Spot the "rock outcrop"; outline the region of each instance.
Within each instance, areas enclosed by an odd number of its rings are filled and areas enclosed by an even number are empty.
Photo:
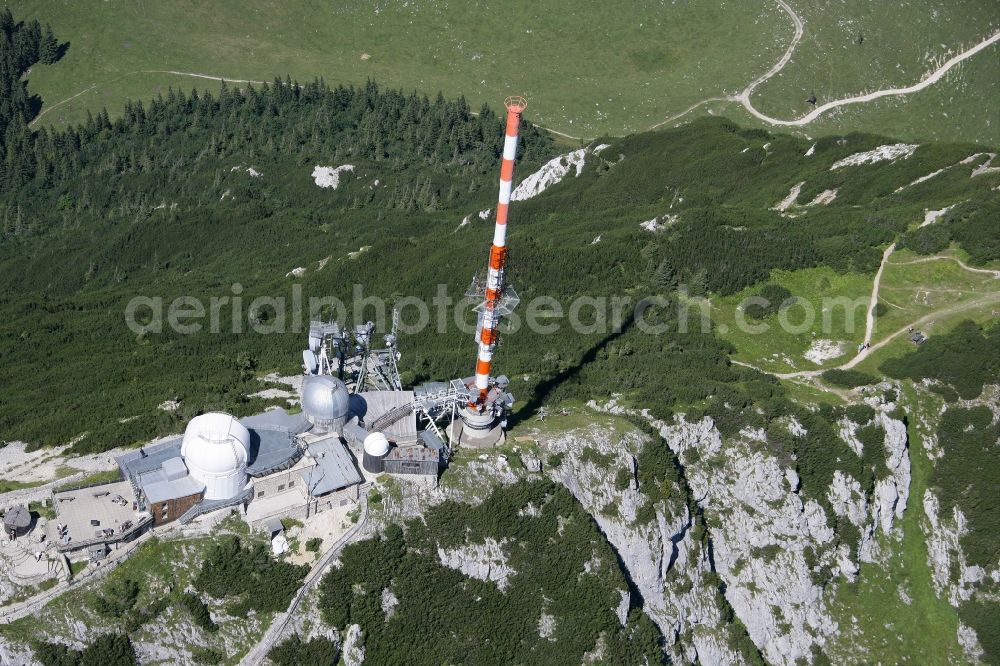
[[[438,557],[443,565],[458,570],[467,576],[496,583],[500,590],[505,590],[509,584],[508,578],[516,573],[508,564],[507,557],[503,551],[504,544],[488,537],[482,544],[468,544],[455,548],[446,549],[438,547]]]
[[[886,534],[893,534],[893,520],[903,518],[908,499],[911,476],[911,468],[908,450],[908,442],[905,423],[891,418],[885,412],[881,412],[877,417],[885,432],[884,445],[886,456],[886,464],[891,476],[882,480],[877,484],[875,494],[878,501],[877,521]],[[902,534],[896,534],[898,538]]]
[[[960,539],[968,530],[966,517],[957,506],[953,508],[950,520],[943,516],[938,498],[929,488],[923,496],[923,507],[928,523],[927,536],[928,560],[936,593],[955,607],[972,598],[976,585],[987,575],[981,567],[969,564],[961,546]]]
[[[823,562],[836,557],[831,548],[834,536],[822,507],[813,500],[804,501],[791,488],[785,470],[756,437],[741,437],[726,441],[725,447],[710,418],[694,423],[681,420],[661,427],[660,433],[683,463],[689,486],[703,509],[712,538],[714,569],[726,584],[726,598],[769,663],[792,664],[802,659],[809,660],[814,645],[820,646],[839,630],[827,610],[822,588],[813,581],[804,551],[811,548]]]
[[[32,650],[28,644],[20,644],[9,641],[4,637],[0,635],[0,664],[12,666],[32,666],[37,663]]]
[[[971,628],[959,622],[957,633],[957,639],[960,646],[968,659],[974,663],[979,663],[985,654],[975,631]]]
[[[348,627],[343,646],[342,658],[345,666],[360,666],[364,663],[365,657],[365,649],[363,643],[364,639],[361,627],[357,624],[353,624]]]
[[[705,665],[741,663],[740,657],[727,646],[725,633],[719,629],[722,622],[721,612],[716,600],[717,590],[705,581],[704,574],[711,570],[709,555],[692,536],[692,519],[678,487],[671,495],[676,501],[662,501],[654,507],[654,518],[645,524],[637,520],[638,511],[649,500],[639,491],[634,475],[624,488],[617,486],[612,469],[636,470],[635,454],[646,444],[646,438],[636,433],[614,438],[598,426],[587,430],[570,433],[545,443],[550,452],[564,454],[560,466],[546,470],[552,478],[567,487],[593,517],[618,555],[641,600],[643,609],[660,628],[670,645],[669,651],[677,662],[699,661]],[[585,448],[592,448],[609,460],[606,467],[583,455]],[[620,620],[628,613],[628,591],[622,591],[622,602],[616,610]]]

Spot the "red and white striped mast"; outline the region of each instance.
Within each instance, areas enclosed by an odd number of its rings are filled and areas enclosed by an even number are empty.
[[[509,314],[518,301],[516,294],[505,283],[504,276],[507,251],[506,241],[508,222],[508,216],[521,116],[527,105],[525,98],[518,96],[507,97],[504,103],[507,110],[505,138],[503,148],[499,193],[493,241],[490,250],[487,277],[482,304],[476,309],[481,313],[477,330],[478,353],[474,384],[475,390],[467,406],[471,412],[482,414],[486,409],[489,395],[493,353],[498,341],[498,329],[503,316]]]

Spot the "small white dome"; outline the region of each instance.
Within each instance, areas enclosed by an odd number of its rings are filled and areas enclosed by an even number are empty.
[[[191,420],[186,427],[182,442],[181,454],[191,476],[205,485],[205,499],[227,499],[237,496],[246,483],[246,467],[249,453],[250,437],[249,431],[232,416],[224,413],[206,413]]]
[[[345,384],[337,378],[327,375],[314,375],[305,378],[302,385],[301,402],[303,411],[312,423],[323,426],[335,426],[338,421],[342,424],[347,418],[350,406],[350,394]]]
[[[380,432],[375,432],[368,435],[365,439],[363,444],[365,453],[371,456],[378,457],[384,457],[389,451],[390,445],[385,435]]]

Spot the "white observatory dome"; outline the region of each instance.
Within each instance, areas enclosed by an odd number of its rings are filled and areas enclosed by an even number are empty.
[[[364,440],[363,447],[364,452],[362,460],[362,465],[365,470],[374,474],[382,473],[384,470],[384,460],[390,449],[390,444],[385,435],[381,432],[375,432],[366,436]]]
[[[303,411],[311,423],[325,429],[341,430],[347,418],[350,405],[350,395],[346,386],[340,379],[327,375],[313,375],[305,378],[302,385],[301,403]]]
[[[188,423],[182,441],[181,454],[192,477],[205,485],[205,500],[233,499],[244,489],[247,477],[246,470],[250,441],[249,431],[232,416],[224,413],[214,412],[197,416]]]
[[[369,455],[376,457],[384,457],[389,451],[390,445],[385,435],[379,431],[368,435],[364,441],[364,452]]]

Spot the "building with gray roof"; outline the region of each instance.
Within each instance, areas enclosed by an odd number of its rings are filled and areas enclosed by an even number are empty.
[[[210,501],[205,499],[205,485],[191,475],[182,454],[183,437],[176,437],[118,456],[116,460],[124,476],[133,486],[141,506],[149,510],[157,525],[182,517],[186,520],[206,511],[242,503],[253,496],[246,490],[229,499]],[[298,438],[312,426],[302,414],[289,414],[282,409],[274,409],[238,421],[248,431],[246,475],[253,478],[262,478],[292,468],[302,457],[303,451]]]
[[[360,484],[363,480],[355,465],[354,459],[337,436],[330,436],[308,443],[308,453],[316,465],[301,470],[299,473],[310,496],[317,497],[354,485]]]

